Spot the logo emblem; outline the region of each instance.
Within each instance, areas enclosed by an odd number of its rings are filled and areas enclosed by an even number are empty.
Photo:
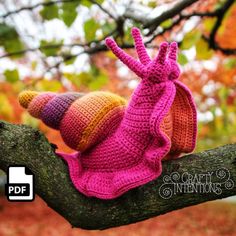
[[[5,186],[5,193],[9,201],[33,201],[35,196],[34,189],[34,175],[27,167],[23,166],[10,166],[8,167],[7,178],[7,183]]]

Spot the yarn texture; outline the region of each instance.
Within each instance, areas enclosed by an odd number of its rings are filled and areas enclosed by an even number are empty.
[[[132,28],[132,34],[139,60],[133,58],[127,54],[110,38],[106,38],[106,44],[123,63],[138,76],[142,79],[128,102],[118,95],[104,91],[91,92],[87,94],[76,93],[65,93],[61,94],[46,92],[23,91],[19,96],[19,103],[28,110],[31,115],[42,120],[49,127],[59,130],[62,137],[66,144],[77,151],[73,154],[57,153],[68,163],[70,177],[76,189],[87,196],[105,199],[113,199],[134,188],[156,179],[162,173],[162,160],[179,158],[181,153],[188,153],[193,151],[195,147],[197,130],[196,107],[190,91],[184,84],[179,81],[180,71],[177,61],[177,42],[169,45],[166,41],[160,45],[158,55],[152,60],[147,53],[141,37],[140,32],[137,28]]]

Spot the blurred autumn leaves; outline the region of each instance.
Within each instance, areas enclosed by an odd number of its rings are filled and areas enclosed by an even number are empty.
[[[14,27],[9,25],[5,23],[0,23],[0,44],[4,49],[6,52],[10,53],[16,51],[22,50],[24,49],[24,45],[19,36],[19,35]],[[16,55],[12,57],[17,57],[17,55]]]
[[[65,35],[61,37],[47,38],[42,35],[32,35],[32,40],[26,37],[19,28],[23,25],[17,24],[16,20],[4,20],[9,18],[4,16],[0,25],[0,118],[9,122],[29,124],[34,127],[38,127],[45,133],[51,142],[57,143],[60,148],[68,150],[64,145],[56,131],[49,130],[41,123],[30,116],[20,108],[16,98],[18,93],[24,89],[32,89],[40,91],[53,91],[57,92],[72,91],[82,91],[87,92],[100,89],[107,90],[120,94],[128,99],[133,89],[138,84],[138,79],[117,61],[110,52],[98,51],[89,56],[81,57],[83,50],[86,51],[116,29],[116,22],[112,19],[113,15],[105,11],[101,14],[101,4],[105,3],[106,9],[110,10],[106,0],[93,1],[88,0],[64,1],[52,5],[49,1],[44,1],[42,5],[30,12],[31,16],[36,27],[44,27],[49,22],[55,22],[56,26],[64,24],[71,36]],[[225,55],[210,48],[203,36],[209,37],[217,19],[216,17],[206,17],[198,19],[191,19],[188,27],[183,22],[153,40],[152,45],[157,45],[164,40],[172,41],[177,40],[180,46],[178,62],[183,66],[181,80],[188,85],[193,92],[198,106],[199,116],[199,128],[198,151],[236,141],[236,57],[232,55]],[[225,15],[216,36],[217,43],[226,48],[236,48],[236,29],[235,25],[236,19],[236,4],[234,4]],[[224,4],[224,1],[217,1],[211,0],[202,2],[198,9],[191,7],[187,10],[188,15],[197,10],[209,12]],[[123,28],[123,37],[117,37],[117,41],[121,43],[132,44],[132,39],[130,35],[130,28],[134,25],[141,27],[141,23],[130,20]],[[138,1],[139,5],[155,9],[158,5],[158,1]],[[158,27],[162,30],[168,28],[173,24],[173,19],[168,19]],[[149,48],[150,55],[155,55],[156,48]],[[128,53],[135,57],[133,49],[128,49]],[[14,65],[9,68],[8,63]],[[58,33],[61,29],[55,28]],[[114,0],[114,4],[120,2]],[[28,72],[24,73],[26,67]],[[76,26],[76,22],[81,24]]]

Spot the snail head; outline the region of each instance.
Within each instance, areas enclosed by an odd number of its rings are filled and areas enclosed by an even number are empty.
[[[147,79],[155,83],[159,83],[168,80],[173,80],[178,79],[180,74],[180,70],[177,62],[178,46],[176,42],[172,42],[170,45],[166,42],[164,42],[160,45],[158,55],[152,60],[148,54],[141,36],[141,34],[138,28],[134,27],[132,30],[132,36],[134,40],[135,46],[136,51],[139,59],[139,61],[129,55],[120,48],[113,39],[109,38],[106,39],[106,45],[111,49],[114,54],[118,58],[131,70],[138,76],[143,79]]]

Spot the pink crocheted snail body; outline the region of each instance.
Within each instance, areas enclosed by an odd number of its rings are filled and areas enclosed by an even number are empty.
[[[180,70],[177,61],[177,43],[161,43],[157,56],[152,61],[147,53],[141,38],[138,28],[133,28],[132,32],[139,61],[131,57],[118,47],[116,43],[110,38],[106,39],[106,44],[119,59],[141,78],[141,81],[133,93],[128,103],[121,97],[107,92],[94,92],[84,95],[77,93],[56,94],[50,93],[39,94],[32,92],[27,97],[26,92],[20,95],[20,103],[29,110],[30,114],[41,119],[49,126],[59,130],[66,144],[78,152],[72,154],[58,153],[68,164],[71,180],[78,191],[86,195],[104,199],[110,199],[115,198],[135,187],[139,186],[157,178],[161,173],[162,169],[161,160],[176,158],[182,153],[192,152],[195,146],[197,125],[196,120],[196,108],[191,93],[186,86],[177,80],[180,74]]]

